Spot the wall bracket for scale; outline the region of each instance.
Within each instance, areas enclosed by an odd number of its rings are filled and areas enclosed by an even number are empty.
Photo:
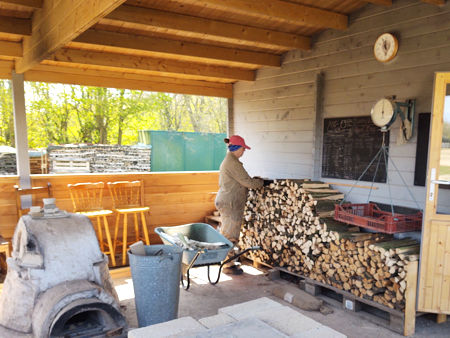
[[[404,101],[396,101],[396,96],[392,96],[390,97],[382,98],[375,103],[371,111],[371,117],[372,121],[376,126],[380,127],[382,132],[388,131],[399,115],[402,121],[402,131],[406,141],[410,139],[412,135],[412,131],[414,130],[415,110],[415,99],[411,99]]]

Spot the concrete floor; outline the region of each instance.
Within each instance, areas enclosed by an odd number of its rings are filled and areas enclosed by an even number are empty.
[[[332,301],[328,304],[335,311],[331,314],[324,315],[319,312],[310,312],[299,309],[276,297],[272,296],[271,290],[279,285],[279,282],[271,281],[265,276],[263,271],[244,265],[244,274],[239,276],[230,276],[222,274],[220,282],[214,286],[209,284],[206,273],[206,268],[196,268],[191,270],[191,288],[187,291],[180,289],[179,317],[190,316],[198,320],[205,317],[215,315],[219,308],[251,300],[265,296],[297,310],[307,316],[350,337],[360,338],[391,337],[402,337],[402,336],[362,318],[357,315],[341,309],[340,303]],[[134,295],[131,278],[123,278],[114,280],[121,304],[124,308],[127,320],[130,328],[138,328],[134,300]],[[450,337],[450,320],[442,324],[436,324],[432,315],[418,317],[416,321],[416,333],[413,337]],[[211,276],[216,276],[215,271],[213,266]]]

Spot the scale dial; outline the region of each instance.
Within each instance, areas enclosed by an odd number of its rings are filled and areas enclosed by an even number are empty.
[[[374,55],[376,59],[380,62],[387,62],[391,60],[396,56],[398,49],[398,41],[395,36],[389,33],[384,33],[377,38],[374,45]]]
[[[371,118],[373,123],[377,126],[383,128],[383,127],[387,128],[391,123],[394,116],[394,102],[384,98],[377,101],[373,107],[371,111]]]

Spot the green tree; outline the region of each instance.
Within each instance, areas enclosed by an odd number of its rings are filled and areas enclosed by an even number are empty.
[[[14,146],[15,142],[14,135],[14,120],[13,113],[12,90],[10,81],[6,80],[0,80],[0,137],[0,144],[5,145]]]
[[[45,147],[51,144],[80,143],[104,143],[133,144],[137,142],[138,130],[162,130],[208,132],[226,132],[227,101],[220,98],[129,90],[30,82],[25,82],[25,89],[26,95],[29,142],[31,148]],[[11,86],[9,81],[0,81],[0,144],[14,145],[14,130]]]

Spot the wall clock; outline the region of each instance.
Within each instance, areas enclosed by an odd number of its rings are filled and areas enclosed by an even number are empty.
[[[384,33],[379,36],[376,40],[374,46],[374,55],[376,59],[380,62],[387,62],[391,60],[396,56],[398,49],[398,40],[393,34],[389,33]]]

